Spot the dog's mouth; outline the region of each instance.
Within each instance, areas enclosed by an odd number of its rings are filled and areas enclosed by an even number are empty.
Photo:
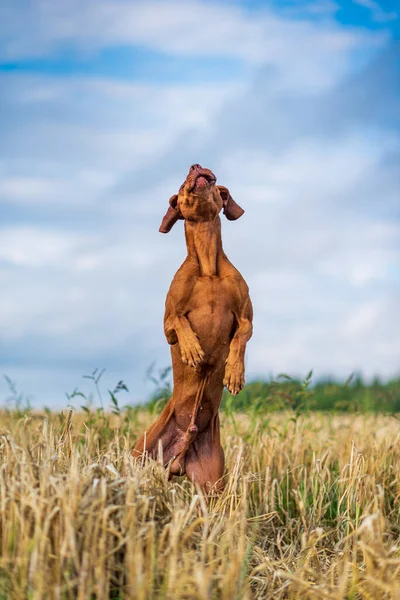
[[[194,189],[196,190],[208,187],[213,183],[215,183],[216,179],[209,176],[203,175],[198,175],[200,176],[196,177],[194,185]]]
[[[196,190],[200,191],[200,190],[208,188],[217,181],[217,179],[214,174],[207,170],[208,171],[201,171],[196,173],[191,179],[189,191],[191,192]]]

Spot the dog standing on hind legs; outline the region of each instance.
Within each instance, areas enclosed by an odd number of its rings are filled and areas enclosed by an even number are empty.
[[[191,166],[188,174],[178,193],[170,198],[168,210],[162,221],[160,232],[167,233],[179,219],[185,219],[185,233],[188,255],[172,281],[166,300],[164,327],[166,338],[171,347],[173,371],[173,394],[157,421],[140,437],[133,451],[133,456],[138,457],[145,452],[156,459],[161,441],[164,465],[170,467],[170,475],[186,475],[206,492],[223,489],[224,455],[220,440],[219,408],[224,386],[235,396],[244,386],[244,358],[246,345],[252,334],[252,307],[247,285],[238,271],[230,262],[222,249],[220,211],[230,220],[237,220],[245,212],[233,200],[227,188],[216,185],[216,178],[210,170],[196,164]]]

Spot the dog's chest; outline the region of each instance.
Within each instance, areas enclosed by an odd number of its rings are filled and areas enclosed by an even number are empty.
[[[196,280],[190,299],[190,310],[195,311],[199,310],[208,312],[211,315],[222,310],[224,312],[230,309],[231,301],[229,291],[224,281],[224,279],[217,276],[198,276]]]
[[[201,346],[206,356],[206,361],[210,364],[216,364],[226,359],[235,318],[228,286],[223,278],[203,276],[197,278],[188,303],[187,317],[192,328],[198,337]]]

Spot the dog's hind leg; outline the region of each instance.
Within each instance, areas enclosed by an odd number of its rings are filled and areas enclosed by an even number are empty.
[[[195,439],[188,449],[186,456],[185,470],[188,477],[196,484],[200,486],[205,493],[213,491],[221,491],[224,487],[224,479],[223,481],[225,463],[223,450],[220,441],[220,426],[218,413],[216,414],[202,432],[198,433]]]
[[[186,416],[191,419],[184,425],[185,418],[177,420],[176,409],[176,404],[173,396],[163,410],[160,416],[157,420],[139,439],[133,451],[133,457],[140,457],[146,451],[150,458],[156,459],[158,455],[160,442],[162,447],[163,462],[166,467],[169,463],[170,469],[170,475],[185,475],[185,460],[186,454],[190,446],[196,438],[198,433],[198,427],[195,423],[198,415],[200,405],[203,398],[204,392],[208,379],[207,375],[203,375],[200,379],[198,375],[190,374],[199,380],[193,406],[190,408],[191,414]]]
[[[185,473],[186,454],[189,448],[193,443],[197,437],[198,433],[198,426],[196,425],[196,421],[201,403],[204,395],[204,391],[208,380],[208,377],[205,373],[200,380],[196,394],[189,424],[185,433],[182,437],[182,449],[174,458],[170,465],[170,471],[171,475],[180,475]]]
[[[192,425],[185,431],[179,428],[174,410],[170,406],[170,414],[166,413],[165,409],[158,419],[139,439],[132,452],[133,458],[141,458],[145,452],[151,458],[155,460],[159,459],[160,444],[162,453],[162,461],[165,467],[170,466],[170,475],[185,475],[185,458],[186,452],[197,433],[197,427]]]

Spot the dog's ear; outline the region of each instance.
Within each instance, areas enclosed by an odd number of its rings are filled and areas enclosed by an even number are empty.
[[[159,231],[162,233],[168,233],[172,228],[177,221],[178,220],[183,218],[177,206],[178,195],[176,194],[170,198],[169,203],[170,205],[167,211],[162,220],[161,227],[160,225]]]
[[[216,187],[218,187],[223,204],[223,212],[228,220],[235,220],[242,216],[245,211],[234,201],[230,194],[229,189],[223,186],[219,185]]]

